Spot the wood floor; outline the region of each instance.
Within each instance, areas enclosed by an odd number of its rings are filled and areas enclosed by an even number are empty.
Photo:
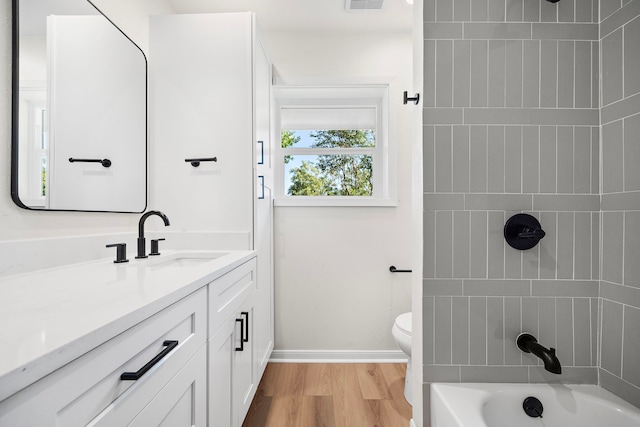
[[[411,417],[411,407],[405,399],[403,393],[406,364],[370,364],[366,363],[348,364],[290,363],[269,363],[242,427],[408,427]]]

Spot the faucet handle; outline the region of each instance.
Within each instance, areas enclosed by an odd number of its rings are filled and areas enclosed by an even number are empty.
[[[107,248],[116,247],[116,260],[112,261],[115,263],[122,263],[130,261],[126,258],[126,244],[124,243],[114,243],[116,244],[112,244],[106,245]]]
[[[160,238],[158,239],[152,239],[151,242],[151,251],[148,255],[153,256],[160,255],[159,250],[158,252],[159,246],[158,242],[160,241],[164,241],[166,239],[164,238]]]

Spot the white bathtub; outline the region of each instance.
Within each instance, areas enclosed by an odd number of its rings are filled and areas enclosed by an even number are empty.
[[[433,383],[431,387],[431,427],[620,427],[640,427],[640,410],[604,389],[594,385],[563,385],[533,384]],[[536,397],[543,405],[542,418],[528,416],[523,409],[523,401],[530,396]]]

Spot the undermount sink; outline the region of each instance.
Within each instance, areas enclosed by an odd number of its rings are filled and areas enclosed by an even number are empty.
[[[153,258],[151,258],[142,264],[141,266],[155,270],[166,268],[185,268],[196,267],[202,265],[229,254],[229,252],[179,252],[174,254],[163,255]]]

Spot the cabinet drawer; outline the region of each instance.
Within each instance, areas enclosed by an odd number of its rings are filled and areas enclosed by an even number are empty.
[[[101,345],[1,403],[0,408],[0,425],[77,426],[86,425],[108,408],[119,405],[118,401],[128,398],[133,395],[142,396],[152,399],[206,341],[206,289],[202,288]],[[177,340],[178,344],[137,380],[121,380],[121,374],[125,372],[136,372],[165,349],[167,340]]]
[[[238,309],[245,299],[255,292],[257,286],[256,275],[256,258],[252,259],[217,279],[209,284],[209,337],[211,337],[222,325],[227,318]]]

